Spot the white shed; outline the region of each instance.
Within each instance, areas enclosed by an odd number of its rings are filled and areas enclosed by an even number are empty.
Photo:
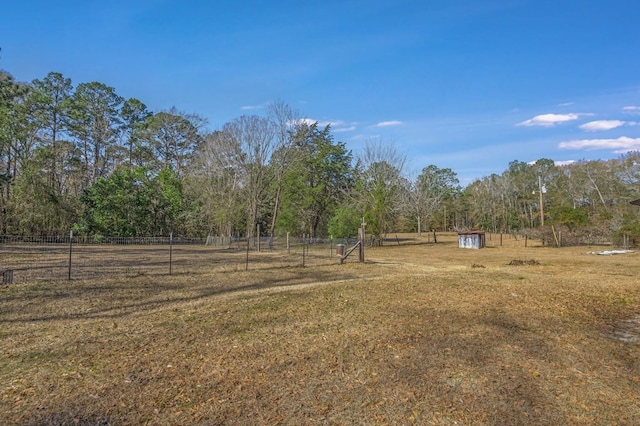
[[[459,248],[464,248],[479,249],[485,247],[485,231],[462,231],[458,232]]]

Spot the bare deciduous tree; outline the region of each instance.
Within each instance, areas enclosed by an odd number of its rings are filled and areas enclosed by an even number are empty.
[[[402,189],[406,181],[403,177],[407,157],[397,151],[393,144],[386,144],[381,141],[368,141],[359,159],[359,163],[363,170],[361,176],[360,185],[358,185],[360,202],[368,224],[367,228],[377,242],[381,244],[383,236],[390,230],[402,208]]]
[[[294,153],[294,139],[302,122],[299,113],[282,101],[277,101],[268,105],[267,111],[268,117],[272,122],[274,127],[275,141],[275,146],[274,153],[271,157],[269,162],[273,179],[272,185],[274,189],[273,200],[273,207],[269,232],[270,237],[274,236],[281,199],[283,180],[286,171]]]
[[[450,168],[441,169],[434,165],[430,165],[424,168],[413,184],[410,193],[410,205],[413,213],[417,219],[418,225],[418,234],[421,234],[422,224],[428,224],[434,213],[438,211],[444,199],[448,196],[452,195],[459,183],[455,173]]]
[[[242,182],[247,202],[247,234],[249,238],[253,237],[259,211],[265,201],[269,184],[268,163],[275,147],[275,130],[272,120],[254,115],[249,116],[244,115],[222,126],[224,131],[240,146],[242,153],[242,160],[241,164],[243,178]]]
[[[218,235],[231,237],[235,228],[239,224],[238,213],[242,211],[241,186],[243,154],[239,145],[229,134],[221,131],[217,131],[205,135],[203,143],[199,147],[188,180],[190,191],[199,202],[202,210],[201,220],[208,233],[217,233]]]

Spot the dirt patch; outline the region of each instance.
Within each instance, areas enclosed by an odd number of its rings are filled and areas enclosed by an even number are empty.
[[[625,343],[633,343],[637,344],[640,343],[640,314],[632,318],[619,321],[611,326],[610,336],[615,339],[621,341]]]
[[[540,265],[540,262],[534,259],[526,260],[522,260],[514,259],[507,265],[514,266],[534,265]]]

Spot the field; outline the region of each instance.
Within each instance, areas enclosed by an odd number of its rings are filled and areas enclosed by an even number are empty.
[[[248,254],[246,240],[242,242],[234,242],[232,246],[207,246],[203,244],[175,244],[170,246],[166,237],[164,244],[82,244],[74,243],[71,248],[68,241],[61,243],[27,243],[14,241],[4,245],[0,240],[0,269],[12,269],[15,282],[51,280],[85,279],[99,279],[106,276],[117,277],[134,277],[140,275],[157,275],[195,273],[211,271],[222,272],[233,270],[261,269],[265,268],[320,265],[335,262],[335,242],[315,244],[304,244],[298,241],[289,245],[280,240],[270,248],[268,242],[263,241],[260,254],[253,247]],[[267,252],[271,254],[264,257],[263,252]]]
[[[235,259],[168,274],[107,275],[100,278],[25,282],[0,287],[0,424],[33,425],[159,425],[214,424],[283,425],[345,424],[494,425],[561,424],[640,425],[640,256],[635,252],[610,256],[590,254],[610,247],[547,248],[530,241],[507,239],[500,246],[494,238],[483,250],[458,249],[454,234],[439,237],[437,245],[424,238],[401,244],[387,242],[384,247],[366,248],[366,263],[326,261],[301,265],[283,260],[283,253],[254,253],[261,260],[245,272],[240,251]]]

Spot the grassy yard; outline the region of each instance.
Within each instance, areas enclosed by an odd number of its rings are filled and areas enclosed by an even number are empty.
[[[637,252],[606,257],[588,253],[607,248],[587,247],[554,249],[507,238],[499,245],[494,235],[483,250],[458,249],[454,234],[438,237],[438,244],[424,240],[367,249],[367,263],[330,263],[308,266],[266,267],[247,271],[217,263],[190,273],[87,280],[28,282],[0,287],[0,424],[35,425],[122,425],[248,424],[253,425],[351,424],[490,425],[563,424],[640,425],[640,256]],[[261,253],[266,265],[274,254]]]

